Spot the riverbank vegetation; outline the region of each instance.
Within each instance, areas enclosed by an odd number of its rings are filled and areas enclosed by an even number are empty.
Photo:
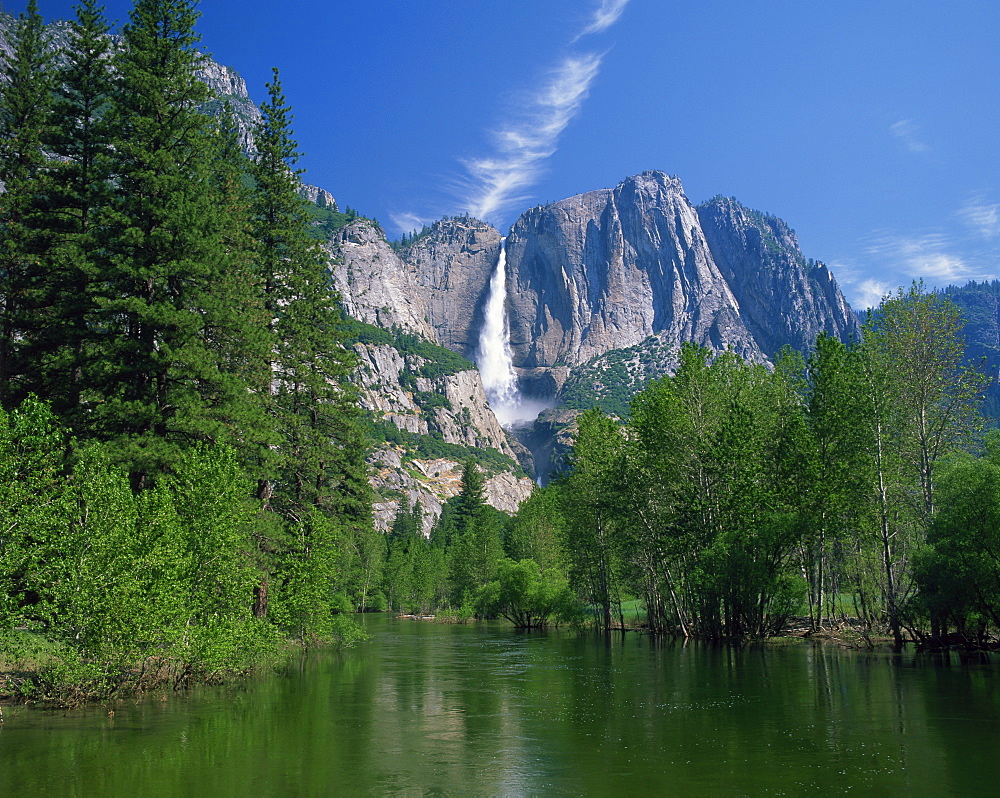
[[[595,625],[605,629],[624,626],[623,601],[642,599],[647,629],[659,634],[734,640],[762,639],[780,632],[790,616],[803,616],[809,633],[846,623],[867,642],[886,636],[895,643],[992,645],[1000,631],[1000,542],[995,521],[1000,505],[1000,434],[981,435],[985,422],[976,409],[985,379],[965,362],[958,309],[947,300],[916,285],[889,298],[870,317],[861,340],[847,345],[822,334],[807,357],[784,351],[774,369],[685,344],[676,374],[653,381],[632,402],[627,422],[593,409],[581,415],[572,465],[560,479],[534,494],[507,524],[481,509],[468,484],[427,542],[394,537],[389,560],[393,607],[431,610],[446,601],[483,616],[506,615],[512,589],[528,603],[542,581],[556,592],[565,584],[580,603],[596,610]],[[552,613],[514,622],[522,626],[543,625],[549,617],[573,618],[557,600]],[[416,560],[438,564],[417,569]]]
[[[26,696],[63,698],[121,694],[153,683],[213,679],[249,670],[292,638],[303,644],[352,640],[360,632],[338,612],[363,604],[380,538],[372,526],[364,433],[349,377],[354,366],[327,271],[328,257],[310,234],[311,215],[298,195],[297,153],[277,71],[253,132],[255,159],[240,153],[236,119],[202,113],[211,93],[195,75],[204,58],[196,48],[194,2],[136,1],[120,40],[112,40],[96,1],[82,0],[61,44],[53,50],[33,0],[13,28],[0,99],[0,404],[0,645],[12,676],[6,688]]]

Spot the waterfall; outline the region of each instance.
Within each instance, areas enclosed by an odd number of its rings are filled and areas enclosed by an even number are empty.
[[[505,239],[501,239],[500,253],[495,271],[490,281],[488,298],[484,310],[484,323],[480,333],[477,363],[488,399],[501,424],[508,426],[519,420],[518,410],[521,403],[521,398],[517,383],[517,377],[512,364],[512,354],[509,341],[509,329],[506,308],[506,262]]]
[[[552,399],[529,398],[522,395],[518,386],[518,378],[513,366],[509,337],[509,327],[506,309],[506,239],[501,239],[500,253],[495,271],[490,281],[488,298],[484,308],[484,323],[480,332],[479,345],[476,358],[482,381],[490,404],[501,425],[507,428],[521,427],[534,421],[542,411],[555,405]]]

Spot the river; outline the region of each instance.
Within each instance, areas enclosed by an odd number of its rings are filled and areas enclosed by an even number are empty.
[[[523,634],[498,624],[454,625],[366,615],[371,640],[347,652],[311,655],[278,674],[235,688],[198,690],[65,712],[7,708],[5,725],[0,726],[0,796],[207,796],[436,795],[715,795],[879,793],[891,795],[992,794],[1000,773],[1000,665],[995,658],[857,652],[807,644],[741,648],[665,642],[633,634],[607,639],[563,631]]]

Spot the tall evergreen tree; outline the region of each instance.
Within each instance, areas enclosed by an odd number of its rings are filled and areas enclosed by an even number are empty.
[[[470,458],[465,464],[462,475],[461,491],[455,499],[456,505],[448,553],[452,586],[452,599],[455,606],[469,606],[477,590],[490,581],[503,554],[502,536],[498,512],[487,504],[485,498],[485,479],[476,462]]]
[[[297,150],[290,128],[291,116],[276,69],[255,138],[259,152],[251,172],[255,187],[253,204],[254,236],[257,243],[258,277],[264,296],[269,331],[273,346],[267,385],[261,388],[271,392],[271,408],[281,435],[279,475],[281,510],[294,516],[313,506],[351,518],[354,524],[367,520],[369,504],[363,440],[357,421],[356,391],[347,380],[355,363],[354,353],[343,347],[341,314],[328,272],[328,256],[309,234],[305,202],[298,194]],[[272,485],[263,485],[261,498],[269,501]]]
[[[87,434],[113,443],[113,450],[128,469],[134,489],[176,462],[181,451],[196,440],[227,442],[232,438],[234,405],[244,401],[246,390],[233,385],[210,331],[226,322],[231,260],[224,244],[212,180],[212,123],[196,108],[210,96],[207,87],[194,76],[204,58],[195,48],[198,38],[193,28],[197,16],[193,0],[137,0],[124,31],[123,49],[114,57],[115,81],[109,119],[115,131],[113,168],[118,188],[106,215],[102,244],[107,256],[103,279],[96,293],[95,327],[102,333],[87,371]]]
[[[26,388],[48,399],[57,413],[74,426],[78,420],[84,376],[83,369],[92,335],[93,286],[99,282],[101,273],[96,236],[101,213],[105,211],[112,195],[111,152],[111,130],[106,118],[111,87],[109,28],[95,0],[84,0],[76,7],[77,18],[70,24],[67,45],[54,76],[55,98],[52,110],[53,121],[43,146],[52,156],[42,173],[45,198],[41,209],[45,250],[33,310],[41,328],[26,344],[25,357],[33,365],[25,380]]]
[[[51,59],[43,21],[38,12],[36,0],[29,0],[25,13],[19,17],[13,28],[12,52],[0,65],[5,79],[0,98],[0,182],[5,187],[0,196],[0,403],[10,406],[24,396],[23,378],[25,369],[22,349],[38,332],[41,326],[32,309],[37,302],[35,282],[39,274],[41,248],[38,227],[40,175],[46,162],[43,146],[51,121],[52,92]]]
[[[342,327],[338,299],[330,284],[327,255],[309,233],[305,202],[298,194],[297,150],[290,128],[291,115],[276,70],[255,136],[258,153],[251,170],[253,193],[251,210],[257,279],[263,296],[266,332],[272,347],[258,391],[266,399],[278,440],[271,460],[263,459],[258,478],[258,497],[288,520],[294,530],[292,550],[322,559],[334,548],[340,551],[339,566],[343,573],[356,573],[364,584],[356,591],[343,584],[343,593],[356,593],[362,602],[374,575],[370,491],[365,460],[366,448],[359,424],[355,390],[349,381],[355,355],[342,345]],[[268,569],[282,569],[279,541],[262,539],[260,545],[265,572],[258,590],[258,614],[267,612]]]

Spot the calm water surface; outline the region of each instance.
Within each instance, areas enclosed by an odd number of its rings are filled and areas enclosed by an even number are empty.
[[[364,618],[373,639],[346,653],[313,656],[280,675],[233,690],[199,690],[189,695],[116,704],[67,714],[7,708],[7,723],[0,728],[0,796],[250,796],[377,795],[709,795],[800,794],[995,795],[1000,777],[1000,667],[996,660],[861,653],[808,646],[738,649],[665,643],[634,635],[607,640],[568,633],[523,634],[495,625],[455,626],[371,616]]]

